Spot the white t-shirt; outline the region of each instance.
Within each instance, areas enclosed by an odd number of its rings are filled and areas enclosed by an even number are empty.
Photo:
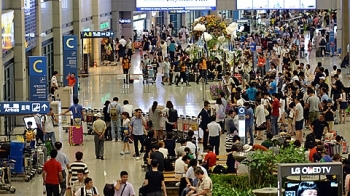
[[[133,115],[133,105],[127,104],[128,105],[123,105],[121,108],[122,112],[127,112],[131,118]]]
[[[52,116],[45,115],[43,120],[45,121],[45,131],[46,133],[50,133],[54,132],[54,129]]]
[[[92,188],[88,190],[87,191],[86,187],[81,187],[83,188],[79,189],[75,192],[75,196],[82,196],[81,193],[81,189],[83,189],[84,195],[85,196],[94,196],[94,194],[100,195],[99,194],[97,188],[95,188],[96,193],[94,193],[93,188]]]
[[[209,137],[213,137],[220,136],[220,134],[221,128],[219,124],[215,122],[212,122],[207,125],[209,132]]]
[[[193,154],[194,158],[196,158],[196,153],[195,155],[196,151],[196,146],[193,142],[189,141],[187,141],[186,146],[187,147],[190,149],[192,154]]]
[[[51,81],[51,86],[53,87],[54,86],[58,86],[57,81],[57,80],[56,76],[52,76]]]
[[[175,173],[180,174],[184,174],[186,173],[185,168],[186,164],[187,165],[182,159],[182,157],[179,157],[175,162]]]
[[[295,110],[298,111],[298,115],[296,117],[296,121],[300,121],[303,120],[303,112],[304,114],[303,108],[301,104],[302,103],[297,103],[295,107]]]
[[[186,177],[191,179],[195,179],[196,178],[194,173],[194,169],[195,168],[191,167],[187,170],[186,175]],[[205,168],[201,166],[197,166],[198,169],[198,167],[202,169],[204,173],[204,175],[208,175],[206,169]]]
[[[126,118],[127,119],[123,119],[123,123],[122,126],[124,127],[128,127],[130,123],[130,119]]]

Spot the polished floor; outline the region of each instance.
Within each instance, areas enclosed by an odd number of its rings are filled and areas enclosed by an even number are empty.
[[[159,78],[155,84],[151,85],[144,85],[141,80],[135,80],[134,84],[124,85],[122,80],[118,79],[118,75],[110,75],[122,73],[121,66],[117,66],[102,66],[89,69],[91,76],[79,80],[81,88],[79,95],[80,101],[83,106],[95,109],[99,109],[103,107],[103,103],[107,100],[112,100],[113,97],[117,96],[121,102],[126,98],[136,108],[140,108],[145,111],[149,109],[153,101],[157,101],[163,106],[167,100],[171,100],[180,114],[196,116],[202,107],[203,101],[203,86],[193,83],[188,87],[182,86],[178,87],[165,85],[161,85]],[[141,170],[141,166],[142,161],[136,160],[130,155],[121,156],[119,153],[124,145],[120,142],[105,142],[105,161],[95,160],[93,136],[85,136],[85,142],[83,146],[69,146],[67,141],[68,139],[67,133],[63,132],[61,129],[57,128],[56,133],[56,138],[64,143],[63,152],[68,155],[70,161],[74,161],[74,153],[81,150],[84,154],[83,161],[88,165],[89,175],[93,180],[94,184],[102,194],[104,185],[118,179],[120,171],[125,170],[129,172],[129,180],[134,186],[135,190],[138,196],[138,189],[141,185],[143,181],[145,173]],[[29,182],[20,181],[12,182],[17,190],[15,195],[22,196],[33,196],[42,195],[42,177],[38,175]],[[341,58],[337,57],[317,58],[313,57],[310,59],[303,59],[302,62],[311,64],[312,70],[316,66],[317,62],[321,61],[325,67],[330,70],[334,64],[340,65]],[[139,65],[140,60],[138,55],[133,55],[131,73],[140,75],[141,71]],[[335,129],[348,140],[350,141],[350,134],[347,129],[348,125],[335,125]],[[343,80],[346,86],[349,86],[348,77],[343,73]],[[207,84],[204,89],[210,89]],[[1,195],[8,195],[2,192],[0,192]],[[223,153],[223,144],[221,147]],[[106,171],[107,175],[103,176]],[[221,141],[225,141],[223,137]],[[204,97],[205,100],[209,97]],[[207,96],[205,92],[204,96]]]

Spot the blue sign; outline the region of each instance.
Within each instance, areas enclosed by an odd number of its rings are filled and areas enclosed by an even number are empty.
[[[47,101],[29,101],[27,102],[0,102],[0,115],[20,115],[39,114],[47,114],[50,110],[50,103]]]
[[[77,65],[78,64],[77,59],[78,51],[77,53],[77,48],[78,38],[75,34],[71,36],[63,36],[63,72],[64,78],[63,82],[64,86],[68,86],[68,80],[65,78],[72,73],[74,73],[76,78],[76,82],[74,86],[73,91],[74,96],[78,96],[78,79],[77,75],[78,70]]]
[[[29,100],[32,101],[47,101],[48,96],[47,87],[47,78],[46,80],[47,72],[47,57],[45,56],[30,56],[29,58],[28,56],[29,68],[29,83],[30,95]]]

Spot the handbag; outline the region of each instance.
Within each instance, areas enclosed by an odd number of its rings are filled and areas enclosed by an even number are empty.
[[[71,187],[67,187],[65,194],[67,196],[72,196],[72,191]]]

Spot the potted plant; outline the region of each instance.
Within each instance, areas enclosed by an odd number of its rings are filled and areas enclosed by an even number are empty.
[[[212,180],[213,186],[213,196],[254,196],[253,192],[252,194],[252,189],[257,188],[259,187],[253,187],[249,185],[249,176],[247,175],[239,176],[235,175],[215,174],[214,174],[210,176]]]

